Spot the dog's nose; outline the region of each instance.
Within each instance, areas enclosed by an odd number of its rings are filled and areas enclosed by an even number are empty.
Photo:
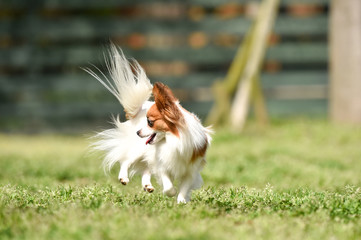
[[[141,134],[141,130],[139,130],[135,133],[140,137],[142,136],[139,134]]]

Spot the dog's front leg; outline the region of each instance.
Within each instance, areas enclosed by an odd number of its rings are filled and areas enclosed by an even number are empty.
[[[131,160],[127,160],[123,162],[122,162],[120,167],[120,171],[118,176],[118,180],[124,185],[128,185],[126,184],[129,183],[128,172],[128,170],[132,162]]]
[[[173,184],[168,174],[164,172],[162,174],[161,172],[161,177],[163,188],[163,193],[168,196],[171,197],[175,196],[176,192],[177,192],[173,185]]]
[[[142,177],[142,184],[144,191],[146,191],[150,193],[154,191],[154,187],[152,186],[151,179],[151,174],[149,170],[150,169],[147,169],[143,172]]]

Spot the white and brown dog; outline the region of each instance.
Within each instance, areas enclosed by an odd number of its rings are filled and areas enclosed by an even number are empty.
[[[129,182],[128,170],[131,176],[135,173],[140,173],[142,177],[142,185],[146,191],[151,193],[154,189],[151,183],[151,174],[156,175],[163,187],[163,192],[169,196],[175,196],[178,191],[177,203],[189,202],[191,195],[191,190],[201,187],[203,182],[200,172],[205,163],[206,152],[211,140],[210,134],[211,130],[203,126],[197,116],[184,109],[172,92],[166,85],[157,82],[152,86],[143,69],[135,60],[130,64],[121,52],[112,44],[110,54],[110,59],[107,63],[112,82],[102,73],[104,81],[91,70],[85,69],[109,90],[119,101],[123,107],[128,120],[120,123],[119,118],[114,119],[115,127],[97,134],[97,140],[94,144],[94,148],[105,152],[104,167],[109,170],[115,163],[120,162],[119,181],[125,185]],[[174,180],[179,182],[179,192],[173,185]],[[153,93],[154,102],[149,100]]]

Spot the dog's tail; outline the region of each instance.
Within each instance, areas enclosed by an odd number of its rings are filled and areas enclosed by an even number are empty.
[[[135,117],[140,110],[144,102],[150,98],[152,91],[152,86],[143,69],[136,60],[133,59],[131,63],[126,59],[122,51],[113,44],[111,44],[108,57],[105,56],[106,66],[110,74],[111,82],[106,75],[95,66],[94,67],[101,75],[101,77],[97,75],[94,71],[88,68],[83,69],[96,79],[110,92],[115,96],[123,107],[126,114],[127,120]]]

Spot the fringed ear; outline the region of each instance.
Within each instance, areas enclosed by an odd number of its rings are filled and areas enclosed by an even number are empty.
[[[173,94],[171,90],[165,85],[161,83],[157,82],[153,85],[153,94],[156,105],[158,109],[162,114],[165,118],[168,121],[174,124],[175,124],[179,123],[183,121],[183,116],[180,110],[176,104],[178,100]]]

